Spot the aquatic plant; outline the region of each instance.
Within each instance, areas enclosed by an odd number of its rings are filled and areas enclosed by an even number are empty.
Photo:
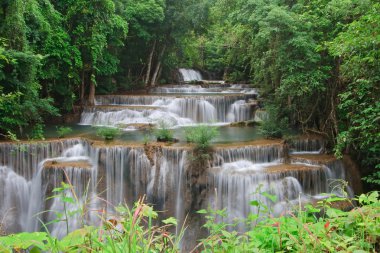
[[[186,129],[186,141],[190,143],[194,143],[195,144],[197,149],[205,150],[206,149],[210,147],[211,143],[212,140],[219,135],[219,133],[218,128],[214,126],[204,125],[197,125],[199,126],[191,127]]]
[[[121,130],[119,128],[103,127],[98,127],[96,133],[96,135],[105,139],[106,140],[112,140],[117,136],[121,134]]]
[[[61,138],[65,137],[69,134],[73,132],[73,129],[70,127],[58,126],[60,127],[56,127],[56,131],[57,133],[59,138]]]
[[[174,141],[174,138],[172,130],[169,129],[169,124],[164,121],[160,121],[158,124],[158,127],[154,130],[154,134],[157,140],[157,141],[164,142],[169,142]]]

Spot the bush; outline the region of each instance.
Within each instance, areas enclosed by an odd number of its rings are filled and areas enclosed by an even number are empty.
[[[71,127],[67,127],[62,126],[58,127],[57,127],[56,133],[57,132],[59,138],[61,138],[65,137],[73,131]]]
[[[219,132],[217,127],[205,125],[198,125],[200,126],[193,127],[186,129],[186,138],[187,142],[191,143],[195,143],[197,148],[203,150],[204,150],[210,147],[210,144],[213,139],[218,136]]]
[[[44,133],[44,125],[40,124],[36,124],[33,128],[31,134],[32,141],[33,140],[45,140]]]
[[[257,200],[251,201],[251,205],[257,207],[260,213],[252,213],[246,220],[240,221],[252,226],[244,233],[239,233],[233,229],[239,224],[226,224],[222,222],[217,222],[227,216],[225,210],[202,210],[197,212],[205,215],[207,221],[204,227],[208,229],[210,235],[199,244],[203,248],[203,252],[232,252],[236,249],[240,252],[377,252],[380,247],[380,233],[379,229],[380,223],[379,215],[380,209],[379,192],[373,192],[366,195],[363,194],[356,199],[361,206],[354,208],[354,203],[348,203],[353,208],[349,213],[332,207],[334,202],[339,206],[340,201],[350,201],[344,198],[332,197],[319,202],[315,205],[308,204],[302,209],[287,212],[283,216],[277,217],[272,216],[267,206]]]
[[[159,123],[158,128],[155,129],[154,134],[156,137],[157,141],[167,142],[174,141],[173,132],[169,129],[169,125],[166,122],[162,121],[160,122]]]
[[[286,118],[281,118],[278,116],[279,112],[278,108],[273,107],[269,106],[266,110],[268,114],[268,118],[263,120],[262,125],[260,130],[263,135],[267,138],[282,138],[285,132],[287,131],[288,127],[288,119]]]
[[[98,129],[97,127],[96,135],[105,139],[106,140],[112,140],[117,136],[121,134],[121,130],[118,128],[103,127],[99,127]]]

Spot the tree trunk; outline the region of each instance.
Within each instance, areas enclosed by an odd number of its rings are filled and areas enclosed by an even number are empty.
[[[81,82],[80,93],[80,97],[81,105],[84,105],[85,101],[85,76],[84,72],[85,73],[83,69],[82,73]]]
[[[146,74],[145,80],[144,82],[146,87],[149,84],[151,71],[152,62],[155,49],[156,45],[156,40],[154,40],[154,41],[151,52],[150,53],[148,60],[148,66]]]
[[[95,84],[93,80],[92,81],[92,77],[91,75],[89,80],[90,85],[89,90],[88,103],[86,103],[90,106],[94,106],[95,104]]]
[[[155,71],[150,84],[151,87],[154,87],[156,83],[156,80],[158,76],[158,74],[161,68],[162,58],[166,49],[166,45],[164,45],[162,49],[158,58],[158,60]]]

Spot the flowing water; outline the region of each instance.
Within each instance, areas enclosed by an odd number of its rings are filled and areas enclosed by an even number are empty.
[[[192,69],[190,69],[180,68],[179,71],[183,78],[183,81],[186,82],[197,81],[201,81],[203,79],[201,73],[199,71]]]
[[[61,238],[68,232],[87,224],[99,224],[99,211],[104,210],[113,215],[116,205],[125,204],[130,206],[144,195],[164,217],[175,216],[182,224],[187,214],[193,215],[197,209],[206,208],[210,205],[215,208],[226,209],[227,215],[223,220],[229,222],[258,213],[257,202],[268,206],[274,215],[283,214],[296,203],[310,201],[325,192],[343,195],[335,180],[351,180],[343,162],[323,154],[325,143],[320,137],[301,137],[288,143],[267,140],[246,142],[254,135],[255,128],[243,128],[223,127],[218,141],[227,143],[215,145],[207,163],[195,166],[197,158],[187,144],[163,145],[129,143],[121,141],[114,143],[105,143],[86,138],[34,142],[0,143],[0,220],[7,233],[41,230],[41,222],[48,223],[66,211],[72,213],[67,222],[52,222],[48,227],[53,235]],[[141,134],[135,124],[157,124],[161,119],[170,122],[173,128],[202,123],[217,124],[254,120],[256,106],[255,99],[257,95],[255,91],[243,86],[208,88],[184,86],[174,87],[170,86],[157,89],[154,95],[133,95],[97,96],[97,106],[84,109],[80,125],[93,125],[120,126],[136,135]],[[62,183],[73,184],[73,188],[63,189],[59,193],[60,197],[50,198],[55,195],[54,188],[61,187]],[[196,225],[189,224],[189,233],[197,230]],[[244,224],[239,224],[238,229],[242,231],[246,228]],[[266,198],[265,193],[273,195],[275,199]],[[66,204],[61,201],[63,197],[70,200]],[[187,95],[172,95],[181,91]],[[229,130],[235,138],[228,137]],[[231,89],[238,92],[230,94]]]
[[[159,125],[162,121],[171,128],[176,127],[187,126],[202,123],[221,125],[225,125],[232,122],[247,121],[253,118],[254,114],[255,105],[249,101],[256,98],[257,94],[234,94],[222,95],[200,95],[176,96],[160,95],[108,96],[97,96],[96,101],[98,107],[94,107],[86,108],[82,114],[80,124],[85,125],[97,125],[119,127],[129,130],[136,130],[136,126],[147,125]]]

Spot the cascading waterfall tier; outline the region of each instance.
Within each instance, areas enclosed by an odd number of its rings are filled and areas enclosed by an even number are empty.
[[[253,212],[257,212],[257,207],[249,205],[250,201],[257,200],[271,207],[274,215],[278,215],[290,208],[291,203],[299,199],[306,201],[324,192],[331,192],[335,186],[330,185],[329,180],[341,179],[345,180],[349,179],[342,163],[333,157],[312,153],[319,149],[319,145],[298,144],[298,152],[291,155],[289,164],[284,164],[287,149],[283,143],[278,141],[260,141],[246,144],[220,145],[210,154],[212,158],[209,165],[202,169],[192,166],[197,157],[188,146],[180,147],[157,144],[140,145],[107,145],[82,139],[71,139],[48,142],[24,143],[15,144],[7,143],[0,143],[0,200],[2,204],[0,208],[0,217],[4,218],[6,232],[37,231],[41,228],[36,216],[45,223],[57,218],[54,212],[42,213],[46,210],[53,210],[58,213],[63,211],[63,206],[59,199],[46,199],[53,194],[52,190],[63,182],[73,184],[73,189],[62,192],[68,197],[75,199],[75,203],[65,207],[72,211],[77,210],[84,205],[91,206],[91,210],[108,210],[112,215],[115,206],[125,203],[131,205],[144,195],[157,210],[165,211],[164,216],[175,216],[181,223],[188,212],[193,213],[195,208],[207,207],[208,203],[215,208],[226,208],[228,214],[226,221],[231,222],[236,218],[242,218]],[[97,212],[89,212],[84,216],[78,215],[71,218],[69,225],[70,230],[77,228],[82,224],[98,224]],[[48,226],[53,235],[61,237],[66,234],[66,225],[59,221]],[[273,194],[278,200],[274,203],[259,192]],[[36,150],[41,150],[40,156],[35,155]],[[244,231],[244,225],[239,228]]]
[[[209,178],[208,182],[209,192],[209,204],[216,209],[226,209],[227,216],[222,220],[228,223],[233,223],[251,214],[259,213],[257,205],[250,205],[250,201],[263,204],[271,210],[273,215],[283,214],[299,201],[305,202],[310,201],[314,198],[320,198],[319,194],[332,192],[339,195],[344,195],[341,191],[337,191],[337,185],[330,183],[336,180],[349,180],[345,172],[342,162],[331,156],[320,159],[321,155],[317,155],[316,151],[321,149],[323,141],[314,141],[302,139],[294,142],[294,150],[289,163],[286,163],[287,151],[288,147],[281,143],[266,145],[236,147],[217,150],[214,155],[213,167],[209,171]],[[276,199],[276,203],[261,193],[272,194]],[[239,230],[245,230],[245,224],[238,224]],[[348,188],[348,195],[353,194]]]
[[[120,127],[128,130],[132,130],[136,129],[136,125],[147,124],[159,124],[163,121],[170,127],[186,126],[199,123],[218,124],[227,124],[231,122],[244,121],[250,120],[253,116],[256,105],[250,101],[256,97],[256,94],[231,94],[220,96],[222,95],[213,96],[209,95],[195,96],[142,96],[98,96],[96,99],[98,106],[86,108],[82,114],[80,124],[85,125],[98,125]]]
[[[201,73],[199,71],[192,69],[179,68],[178,70],[182,76],[183,77],[183,81],[186,82],[197,81],[201,81],[203,79]]]

